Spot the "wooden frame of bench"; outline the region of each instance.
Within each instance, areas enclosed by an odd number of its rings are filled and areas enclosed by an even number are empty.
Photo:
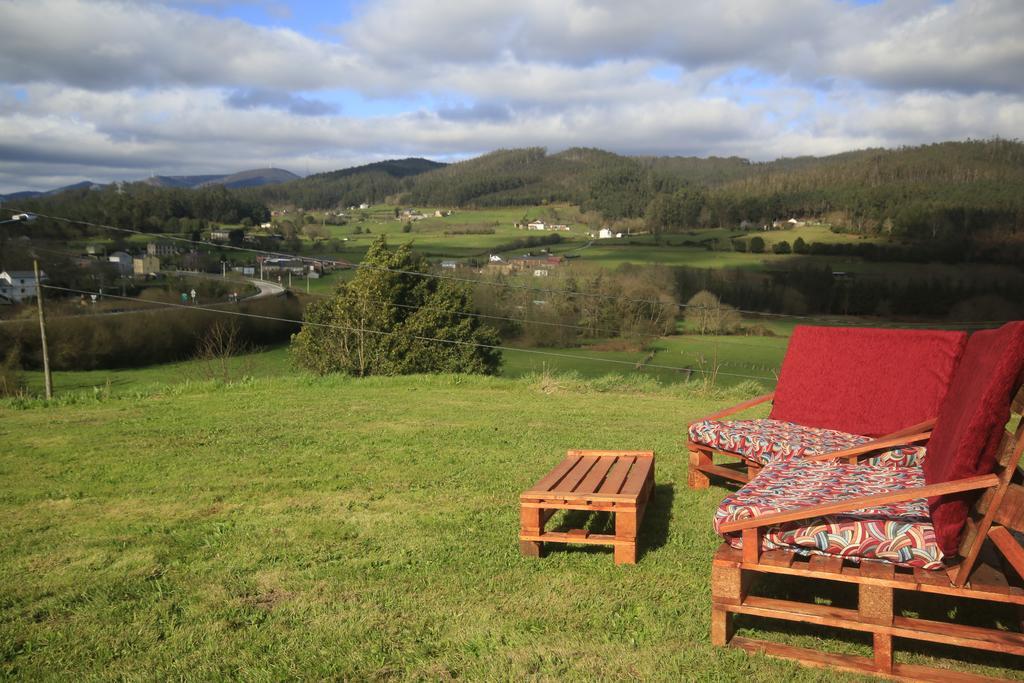
[[[520,496],[520,551],[525,556],[540,557],[544,542],[608,545],[614,546],[614,564],[635,564],[637,557],[637,533],[654,487],[654,453],[649,451],[604,450],[569,450],[564,460]],[[545,524],[558,510],[607,511],[615,514],[615,534],[594,534],[585,529],[574,529],[562,532],[545,531]]]
[[[689,456],[688,483],[690,489],[709,488],[712,476],[743,484],[751,480],[761,468],[760,464],[739,453],[716,448],[695,442],[687,436],[687,448]],[[875,439],[855,447],[823,454],[803,457],[809,460],[842,460],[853,463],[891,448],[927,441],[936,420],[931,419]],[[704,417],[697,421],[717,420],[737,414],[772,400],[775,396],[772,392],[735,405]],[[745,466],[745,470],[729,466],[715,464],[713,460],[714,453],[738,459],[740,465]]]
[[[799,661],[805,665],[836,668],[900,679],[946,681],[987,679],[942,669],[893,662],[893,636],[1024,656],[1024,633],[1012,632],[895,615],[893,608],[894,591],[901,590],[974,599],[1024,606],[1024,550],[1011,532],[1024,530],[1024,478],[1018,468],[1024,448],[1024,419],[1013,434],[1006,430],[999,447],[996,472],[966,479],[784,511],[749,520],[739,520],[720,525],[721,532],[742,532],[742,551],[723,543],[714,558],[712,569],[712,642]],[[835,557],[819,555],[807,556],[784,550],[761,551],[760,530],[766,526],[918,498],[972,490],[984,490],[971,508],[960,547],[961,563],[946,570],[909,569],[880,561],[863,560],[858,564]],[[733,636],[732,618],[736,613],[815,624],[873,634],[873,658],[839,655]],[[844,609],[791,600],[770,599],[751,595],[752,580],[760,574],[778,574],[858,584],[858,609]],[[1019,387],[1011,409],[1018,415],[1024,412],[1024,388]]]

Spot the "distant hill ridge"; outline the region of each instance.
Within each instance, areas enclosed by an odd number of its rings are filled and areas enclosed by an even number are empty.
[[[284,169],[274,168],[254,169],[228,174],[188,175],[175,176],[155,175],[140,181],[153,187],[183,189],[194,189],[218,185],[233,189],[249,188],[282,183],[297,180],[301,177]],[[0,195],[0,201],[11,201],[52,196],[68,191],[87,189],[97,189],[107,186],[87,180],[47,191],[23,191]]]

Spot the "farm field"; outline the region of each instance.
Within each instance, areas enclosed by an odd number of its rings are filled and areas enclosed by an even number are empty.
[[[446,376],[355,379],[293,376],[229,384],[206,382],[72,405],[0,402],[0,438],[12,447],[0,452],[0,520],[5,530],[0,566],[4,597],[0,610],[3,676],[16,679],[164,678],[567,680],[597,679],[813,681],[867,680],[711,646],[709,567],[718,542],[710,522],[724,489],[688,490],[681,434],[684,423],[749,395],[746,391],[707,394],[686,386],[662,387],[654,383],[552,385],[541,380]],[[657,487],[640,535],[639,564],[615,567],[610,550],[555,547],[540,561],[518,556],[516,495],[548,470],[569,447],[643,448],[657,451]],[[740,618],[738,634],[844,653],[868,654],[870,641],[817,628],[777,628],[752,618]],[[962,665],[977,673],[1016,677],[1017,658],[985,653]],[[899,660],[949,666],[943,646],[920,645]],[[777,580],[766,589],[778,597],[807,592],[807,585]],[[937,609],[933,600],[908,600],[903,609],[930,614]],[[978,613],[963,605],[966,619],[1013,619],[1015,614]],[[814,594],[846,607],[851,594]]]

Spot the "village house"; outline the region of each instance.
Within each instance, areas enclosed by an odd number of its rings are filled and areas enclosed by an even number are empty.
[[[538,220],[530,221],[527,225],[527,230],[538,231],[542,231],[546,230],[546,223],[542,220]]]
[[[137,277],[145,277],[151,275],[157,275],[160,271],[160,260],[157,256],[147,253],[143,255],[134,257],[132,262],[133,268],[133,275]]]
[[[548,270],[565,262],[565,257],[552,255],[527,255],[516,257],[510,257],[504,260],[499,256],[491,255],[488,264],[492,272],[497,272],[508,274],[525,271],[533,272],[535,276],[543,276],[549,273],[538,274],[537,270]]]
[[[306,266],[302,259],[295,259],[274,257],[272,258],[267,258],[263,260],[263,271],[265,274],[270,273],[274,273],[278,274],[290,272],[294,275],[303,275],[306,271]]]
[[[175,255],[179,252],[178,251],[174,243],[168,240],[158,240],[147,243],[146,251],[148,255],[158,257],[167,257]]]
[[[0,272],[0,303],[5,305],[22,303],[27,300],[34,299],[37,295],[35,276],[33,271],[18,271],[13,270]],[[40,282],[47,282],[47,277],[45,272],[40,271]]]
[[[210,241],[227,241],[230,239],[229,235],[230,231],[223,229],[216,230],[212,230],[210,233]]]
[[[598,239],[608,239],[613,238],[617,235],[609,228],[601,228],[598,233]]]
[[[451,259],[446,259],[441,261],[441,269],[450,269],[454,270],[459,266],[458,261]]]

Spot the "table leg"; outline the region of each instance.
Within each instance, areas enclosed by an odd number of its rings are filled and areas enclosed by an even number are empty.
[[[543,527],[543,511],[539,508],[533,508],[521,507],[521,533],[525,535],[540,535]],[[523,556],[530,557],[540,557],[542,550],[542,543],[535,541],[526,541],[520,540],[520,551]]]
[[[615,534],[617,543],[614,547],[614,564],[635,564],[637,560],[637,549],[636,545],[637,529],[637,509],[631,510],[616,510],[615,515]]]

